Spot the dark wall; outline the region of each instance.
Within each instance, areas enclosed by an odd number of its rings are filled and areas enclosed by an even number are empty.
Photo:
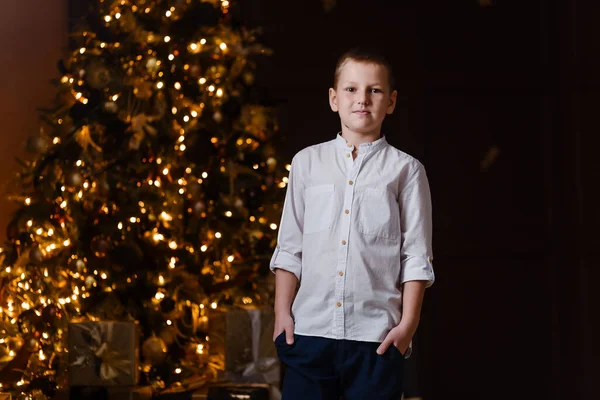
[[[35,136],[39,133],[38,108],[51,106],[55,91],[49,80],[59,77],[55,62],[64,55],[67,41],[67,0],[25,0],[16,2],[6,2],[2,4],[2,13],[3,21],[0,27],[0,68],[2,75],[2,87],[0,93],[0,241],[3,245],[6,238],[6,228],[10,221],[12,212],[16,209],[16,204],[7,197],[19,189],[15,174],[22,168],[15,158],[28,159],[24,144],[29,136]]]

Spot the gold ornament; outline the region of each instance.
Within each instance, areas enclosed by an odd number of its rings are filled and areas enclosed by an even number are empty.
[[[92,239],[92,240],[90,244],[90,248],[94,253],[96,257],[100,258],[104,258],[110,248],[110,243],[108,240],[101,236],[97,236]]]
[[[25,340],[25,341],[24,345],[27,351],[32,352],[37,352],[39,348],[39,340],[34,337],[30,337]]]
[[[242,76],[244,81],[247,85],[253,85],[255,80],[255,77],[253,73],[249,71],[245,72]]]
[[[95,276],[89,275],[85,280],[85,284],[88,289],[95,286],[97,283],[95,278],[93,277]]]
[[[159,65],[156,57],[150,57],[146,62],[146,68],[148,72],[152,74],[158,72]]]
[[[245,105],[242,109],[240,121],[244,126],[245,131],[263,140],[267,139],[267,132],[269,129],[268,122],[272,119],[271,110],[263,106],[253,105]]]
[[[88,125],[83,125],[75,135],[75,139],[80,146],[85,151],[87,151],[90,145],[95,150],[102,153],[102,148],[93,141],[90,128]]]
[[[158,120],[162,117],[161,111],[159,108],[159,113],[155,115],[149,115],[139,110],[142,106],[142,102],[135,99],[130,98],[128,111],[123,117],[123,121],[131,125],[127,129],[128,132],[132,132],[132,136],[129,143],[129,148],[133,150],[137,150],[146,134],[154,136],[158,133],[157,129],[150,124]]]
[[[167,348],[165,342],[160,338],[156,336],[152,336],[145,341],[142,346],[142,353],[144,360],[154,366],[158,365],[162,363],[166,357],[167,352]]]
[[[167,327],[160,331],[159,336],[167,346],[171,345],[175,340],[177,335],[175,329],[172,327]]]
[[[137,27],[137,22],[134,15],[131,12],[127,11],[123,13],[122,13],[121,17],[119,20],[121,28],[126,32],[130,32],[134,31]]]
[[[107,67],[103,65],[99,62],[93,62],[87,67],[87,71],[85,77],[86,82],[94,89],[101,89],[107,86],[111,79],[110,72]]]

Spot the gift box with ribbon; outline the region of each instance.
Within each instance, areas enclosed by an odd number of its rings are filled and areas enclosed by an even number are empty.
[[[69,386],[134,386],[138,379],[138,332],[137,325],[133,322],[101,321],[83,321],[69,323],[68,340],[69,356],[68,379]]]
[[[252,309],[231,309],[223,311],[214,311],[209,314],[209,326],[210,340],[209,353],[212,365],[217,366],[220,380],[238,383],[265,383],[271,386],[271,400],[278,400],[281,396],[279,391],[280,371],[280,365],[272,338],[274,326],[274,313],[272,309],[262,308],[254,308]]]

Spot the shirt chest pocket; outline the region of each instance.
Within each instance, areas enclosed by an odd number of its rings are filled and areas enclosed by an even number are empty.
[[[305,189],[304,197],[305,201],[304,226],[303,234],[307,234],[319,232],[331,229],[333,213],[334,195],[334,184],[321,184],[323,185],[312,186]]]
[[[355,205],[357,212],[357,230],[363,234],[375,236],[391,240],[397,240],[400,236],[400,217],[399,206],[392,192],[384,189],[366,188],[357,194],[355,200]]]

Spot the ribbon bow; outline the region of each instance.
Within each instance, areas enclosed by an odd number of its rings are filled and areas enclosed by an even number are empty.
[[[78,356],[71,366],[83,366],[88,365],[92,361],[102,380],[114,380],[122,374],[131,375],[131,361],[124,356],[119,351],[112,348],[111,344],[113,337],[113,323],[99,323],[89,324],[83,323],[77,326],[87,334],[83,335],[89,339],[89,351],[84,354]]]

